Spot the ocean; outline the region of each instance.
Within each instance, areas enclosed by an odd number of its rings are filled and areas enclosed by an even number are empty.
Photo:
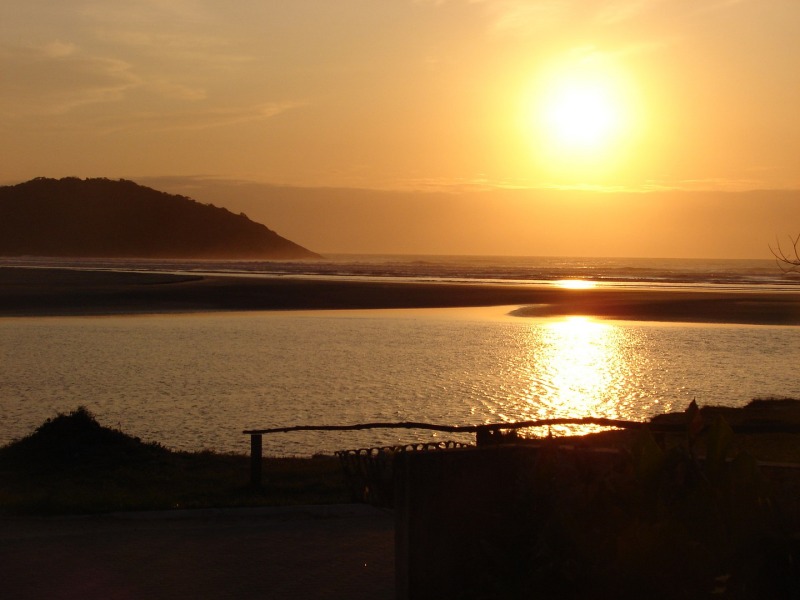
[[[784,273],[773,259],[674,259],[470,256],[358,255],[331,255],[321,261],[207,261],[203,260],[0,258],[0,266],[61,267],[65,268],[181,272],[204,274],[361,279],[386,279],[423,282],[432,281],[545,285],[569,279],[589,279],[601,285],[633,287],[679,287],[694,288],[711,286],[716,288],[791,291],[800,291],[800,273]]]
[[[289,311],[137,316],[0,318],[0,445],[28,434],[46,419],[85,405],[103,424],[174,449],[246,452],[249,442],[242,429],[409,420],[458,425],[572,416],[644,419],[660,413],[684,409],[691,402],[740,406],[757,397],[800,397],[798,331],[797,327],[609,321],[577,317],[545,319],[511,316],[516,307],[351,311]],[[759,291],[797,291],[800,281],[767,260],[697,260],[338,256],[316,262],[254,262],[4,259],[0,264],[292,277],[389,279],[559,285],[562,280],[582,279],[608,286],[702,288]],[[266,454],[305,456],[347,448],[464,438],[413,430],[374,430],[363,432],[299,432],[265,436]]]

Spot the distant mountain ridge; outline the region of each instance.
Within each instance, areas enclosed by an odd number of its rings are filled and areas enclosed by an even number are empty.
[[[223,208],[200,203],[186,196],[172,195],[125,180],[111,180],[102,178],[84,179],[70,177],[61,179],[37,178],[17,185],[0,187],[0,256],[37,256],[238,259],[290,259],[319,258],[317,254],[285,238],[243,214],[237,215]]]

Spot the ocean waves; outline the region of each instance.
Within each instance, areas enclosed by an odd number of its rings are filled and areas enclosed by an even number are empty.
[[[79,269],[123,270],[264,277],[282,277],[397,280],[421,282],[458,282],[545,285],[572,279],[589,280],[602,285],[632,287],[722,288],[731,290],[796,291],[800,289],[800,275],[783,272],[773,261],[760,259],[737,260],[613,258],[513,257],[350,255],[331,255],[322,260],[286,261],[212,261],[204,260],[13,258],[0,259],[0,265],[17,266],[59,267]]]

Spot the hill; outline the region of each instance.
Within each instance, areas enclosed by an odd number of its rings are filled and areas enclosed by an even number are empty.
[[[17,185],[0,187],[0,255],[13,256],[127,257],[152,258],[289,259],[318,258],[316,254],[286,239],[243,214],[236,215],[226,209],[200,203],[188,197],[168,194],[124,180],[70,178],[59,179],[38,178]]]

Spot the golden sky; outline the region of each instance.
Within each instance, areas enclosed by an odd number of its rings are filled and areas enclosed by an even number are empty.
[[[38,0],[5,0],[0,7],[0,183],[15,183],[35,177],[183,178],[297,186],[452,192],[508,188],[658,191],[687,190],[727,191],[800,189],[800,2],[793,0],[308,0],[220,2],[216,0],[72,0],[60,3]]]

